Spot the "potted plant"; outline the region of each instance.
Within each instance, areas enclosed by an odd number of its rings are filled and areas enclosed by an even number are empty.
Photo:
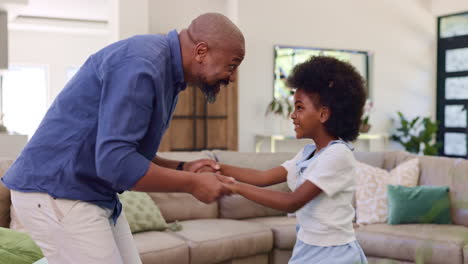
[[[292,104],[291,98],[285,97],[280,97],[279,99],[275,98],[268,104],[265,115],[272,114],[278,115],[287,118],[289,118],[294,109],[293,102]]]
[[[429,117],[416,117],[412,120],[408,120],[402,113],[398,111],[397,113],[399,117],[399,126],[396,130],[391,136],[391,140],[395,141],[399,143],[409,152],[418,154],[431,155],[437,155],[441,144],[436,142],[436,136],[438,129],[438,122],[432,122]]]
[[[293,137],[295,135],[294,127],[292,123],[291,115],[294,110],[293,96],[283,96],[276,98],[274,97],[272,101],[268,105],[265,114],[266,115],[272,114],[281,118],[275,119],[279,124],[280,135],[287,136]]]
[[[365,103],[362,119],[361,117],[361,123],[359,131],[362,133],[366,133],[370,130],[371,126],[369,122],[370,114],[372,112],[373,108],[373,102],[369,99],[367,99]]]
[[[7,131],[6,127],[3,125],[3,118],[4,114],[2,113],[0,113],[0,133],[6,133]]]

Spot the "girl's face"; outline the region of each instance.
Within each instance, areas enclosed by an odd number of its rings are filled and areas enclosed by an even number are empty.
[[[321,106],[319,107],[315,105],[311,96],[301,89],[297,89],[296,93],[294,95],[294,111],[291,116],[295,127],[296,137],[297,139],[306,138],[310,138],[314,139],[320,130],[324,129],[323,123],[327,121],[329,116],[329,108]]]

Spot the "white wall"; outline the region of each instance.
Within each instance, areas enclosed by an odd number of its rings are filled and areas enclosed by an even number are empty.
[[[173,0],[169,1],[165,0],[149,0],[150,32],[153,33],[166,33],[171,30],[174,29],[180,30],[187,27],[194,18],[204,13],[211,12],[218,12],[227,15],[228,9],[226,0]]]
[[[239,0],[238,13],[238,23],[246,38],[246,58],[240,68],[239,79],[239,151],[252,151],[254,144],[254,133],[259,132],[278,132],[278,121],[264,116],[265,109],[272,97],[273,85],[273,45],[278,44],[330,48],[365,50],[373,53],[372,89],[375,110],[371,117],[372,132],[388,132],[391,126],[390,117],[399,110],[409,115],[435,115],[435,20],[430,11],[417,1],[365,0],[342,1],[338,0],[321,1],[317,0],[294,0],[287,3],[283,1],[259,0],[254,1]]]
[[[109,2],[108,9],[109,7],[109,28],[111,32],[111,38],[112,42],[127,38],[136,35],[149,33],[149,2],[150,0],[115,0]]]
[[[432,0],[431,6],[431,10],[432,12],[435,16],[439,16],[451,14],[464,12],[468,12],[468,1],[466,0]]]
[[[48,101],[50,104],[66,83],[66,72],[68,67],[73,66],[81,66],[88,57],[90,55],[103,47],[109,43],[109,35],[103,34],[70,33],[60,32],[52,32],[33,30],[13,30],[9,29],[9,65],[15,65],[20,64],[47,65],[49,68],[49,88]]]

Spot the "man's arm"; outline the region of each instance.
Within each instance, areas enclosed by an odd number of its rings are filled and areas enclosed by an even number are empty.
[[[323,191],[310,181],[306,181],[293,192],[282,192],[265,189],[243,183],[224,184],[225,188],[230,188],[233,193],[237,193],[247,198],[248,199],[265,206],[290,213],[294,213]]]
[[[219,170],[219,166],[216,162],[216,161],[208,159],[201,159],[197,160],[188,162],[184,162],[182,169],[185,171],[196,172],[197,172],[202,168],[204,168],[204,171],[213,172]],[[181,161],[172,160],[163,158],[158,156],[157,156],[153,158],[152,162],[157,165],[163,167],[172,169],[176,169],[177,167],[181,162]]]
[[[165,168],[176,169],[176,168],[181,161],[171,160],[162,158],[158,156],[155,156],[152,160],[153,163],[157,165]]]
[[[149,168],[144,176],[138,180],[132,190],[146,192],[184,192],[192,194],[196,198],[203,202],[208,203],[212,202],[219,198],[225,194],[230,194],[230,191],[222,185],[220,180],[226,181],[223,176],[212,173],[201,173],[196,175],[190,172],[179,171],[162,167],[152,163],[150,163]]]

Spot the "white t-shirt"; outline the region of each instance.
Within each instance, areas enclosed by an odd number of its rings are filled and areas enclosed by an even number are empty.
[[[352,221],[354,217],[355,212],[352,204],[352,200],[355,189],[356,169],[356,161],[352,153],[352,148],[348,143],[338,140],[332,142],[309,159],[307,159],[316,149],[315,145],[307,145],[291,160],[285,162],[281,165],[288,171],[287,182],[291,190],[294,190],[307,180],[311,182],[320,188],[322,192],[295,213],[296,215],[300,229],[298,233],[298,238],[305,243],[317,246],[327,246],[342,245],[354,241],[355,237]]]

